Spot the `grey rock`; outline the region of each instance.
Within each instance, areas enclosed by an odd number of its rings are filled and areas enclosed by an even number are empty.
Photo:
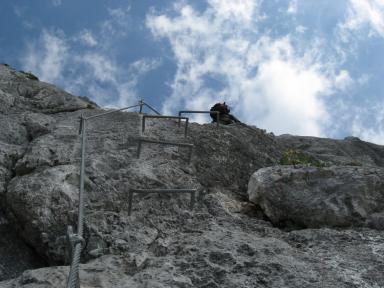
[[[75,217],[76,204],[78,200],[76,182],[75,182],[78,172],[78,168],[71,165],[63,165],[29,174],[23,177],[16,177],[11,180],[8,186],[6,197],[7,204],[21,225],[22,223],[22,235],[25,241],[34,247],[43,256],[49,256],[52,262],[63,259],[66,247],[62,247],[58,246],[59,238],[65,235],[67,223],[71,223]]]
[[[2,96],[3,102],[10,103],[8,106],[14,109],[24,109],[36,112],[51,114],[62,112],[70,112],[88,108],[95,107],[94,103],[84,98],[75,97],[64,91],[50,84],[38,81],[32,80],[26,77],[24,73],[17,72],[11,68],[0,64],[0,85],[3,92]],[[7,95],[11,94],[15,99],[14,101],[8,97],[4,97],[4,94]]]
[[[259,205],[248,203],[247,184],[255,170],[278,163],[285,150],[291,148],[298,149],[318,159],[333,160],[336,165],[358,160],[362,167],[381,167],[383,147],[356,140],[337,140],[288,136],[277,137],[258,128],[244,125],[230,125],[217,128],[215,124],[202,125],[191,123],[187,138],[183,136],[184,129],[174,120],[148,119],[144,133],[141,132],[141,115],[135,112],[121,112],[88,121],[86,125],[87,132],[85,168],[85,213],[84,232],[85,246],[82,252],[80,276],[82,287],[324,287],[380,287],[384,285],[381,275],[383,264],[383,232],[379,230],[382,214],[376,211],[367,218],[367,228],[337,229],[306,229],[288,232],[274,227],[265,217]],[[2,279],[16,277],[0,282],[0,287],[65,287],[69,266],[53,266],[68,264],[66,236],[67,225],[72,225],[76,231],[80,153],[79,117],[83,114],[89,116],[104,112],[86,98],[77,98],[51,85],[27,78],[25,74],[0,64],[0,100],[7,108],[0,111],[5,123],[0,141],[0,176],[2,188],[0,206],[3,211],[9,237],[4,246],[0,240],[0,267],[17,267],[6,255],[8,242],[15,243],[13,253],[21,255],[28,249],[35,256],[14,258],[24,265],[10,273],[1,269]],[[129,188],[196,188],[199,192],[198,200],[193,209],[189,207],[190,195],[134,194],[132,215],[128,216],[127,209]],[[153,144],[143,145],[141,156],[137,159],[137,141],[139,137],[146,137],[192,143],[194,147],[191,162],[187,163],[187,151],[182,148]],[[42,264],[52,266],[38,269]]]
[[[80,149],[80,144],[78,140],[78,136],[67,133],[63,135],[58,135],[46,134],[39,137],[30,143],[23,156],[24,157],[19,158],[15,165],[15,171],[17,175],[23,175],[31,172],[40,167],[51,167],[59,165],[64,165],[76,162],[75,160],[79,158],[78,156]]]
[[[260,169],[252,175],[248,187],[249,200],[260,206],[268,217],[275,225],[318,228],[323,227],[337,227],[366,226],[375,213],[384,212],[384,193],[383,189],[384,169],[377,167],[333,166],[323,168],[315,167],[276,166]]]
[[[55,121],[55,119],[51,116],[39,113],[28,113],[28,112],[23,115],[24,120],[23,123],[26,128],[28,135],[30,141],[42,135],[46,134],[50,131],[50,127]]]
[[[46,265],[42,259],[46,253],[37,254],[36,250],[45,245],[49,247],[54,246],[53,250],[59,250],[60,237],[52,237],[50,233],[45,233],[41,226],[44,221],[39,222],[35,218],[24,221],[30,215],[38,215],[28,207],[33,203],[17,203],[10,200],[15,194],[9,193],[9,184],[16,174],[25,174],[32,173],[38,166],[40,174],[44,166],[54,167],[65,152],[60,153],[43,157],[31,156],[28,151],[33,150],[31,143],[41,143],[39,138],[50,133],[61,134],[64,139],[62,131],[66,130],[55,126],[56,118],[60,119],[60,111],[75,111],[86,108],[95,107],[94,103],[84,98],[77,98],[49,84],[29,79],[25,73],[18,72],[5,65],[0,65],[0,125],[1,129],[0,138],[0,212],[4,214],[8,224],[2,227],[2,241],[0,247],[0,279],[17,276],[25,269]],[[41,199],[39,205],[48,200],[39,197],[32,188],[37,183],[31,183],[24,187],[25,182],[18,185],[28,193],[28,199]],[[45,243],[40,243],[34,248],[32,239],[41,239]],[[23,210],[14,212],[12,208],[29,210],[22,216]],[[36,153],[43,155],[46,150],[38,151],[34,149]],[[69,162],[66,157],[71,157],[67,154],[61,162]],[[40,218],[44,210],[39,207]],[[49,184],[40,179],[42,185]],[[32,230],[38,225],[41,229]],[[51,254],[60,254],[61,259],[63,252]],[[29,236],[28,231],[34,231]],[[60,146],[56,142],[54,147]],[[38,235],[45,235],[48,237],[42,237]],[[13,252],[14,258],[10,258]],[[43,172],[40,176],[45,177]],[[67,210],[63,215],[68,214]]]
[[[15,99],[16,99],[12,94],[4,92],[1,88],[0,90],[0,112],[4,114],[7,114],[10,108],[13,107],[15,103]]]
[[[285,233],[278,233],[271,237],[241,227],[241,221],[216,225],[212,222],[211,230],[200,234],[191,234],[169,235],[172,247],[168,254],[160,257],[151,254],[145,255],[146,266],[138,265],[136,261],[140,254],[132,253],[124,255],[106,255],[81,265],[80,276],[82,287],[226,287],[328,287],[380,287],[384,284],[381,274],[383,248],[377,233],[371,230],[351,231],[352,230],[338,231],[326,229],[302,230]],[[50,267],[37,270],[27,271],[17,279],[0,283],[1,287],[38,287],[43,283],[48,287],[65,287],[68,267]]]
[[[0,208],[0,253],[1,257],[0,264],[0,281],[12,278],[17,277],[27,269],[43,267],[47,265],[37,254],[36,252],[30,249],[16,233],[13,228],[11,224],[5,216],[5,214]]]
[[[15,145],[2,142],[0,142],[0,161],[1,165],[9,170],[13,170],[14,166],[18,159],[20,159],[25,152],[25,148],[19,145]]]
[[[20,120],[15,117],[9,117],[5,115],[0,115],[0,120],[1,124],[2,132],[0,135],[0,141],[4,143],[16,145],[22,145],[27,143],[28,141],[28,134],[26,128],[20,122]]]
[[[1,166],[0,167],[0,196],[1,198],[4,194],[5,193],[8,182],[11,180],[12,176],[11,172],[7,169]]]
[[[294,149],[314,158],[315,159],[331,165],[360,166],[377,166],[384,167],[384,146],[363,141],[356,137],[347,137],[343,140],[331,139],[306,136],[294,136],[286,134],[276,137],[276,141],[285,151],[289,149]]]

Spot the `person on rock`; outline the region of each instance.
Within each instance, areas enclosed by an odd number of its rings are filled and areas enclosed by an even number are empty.
[[[230,109],[226,103],[224,102],[222,103],[217,103],[213,106],[211,107],[210,111],[218,111],[219,113],[219,119],[217,119],[217,113],[211,113],[210,115],[212,119],[212,123],[218,122],[221,124],[227,125],[235,123],[241,123],[236,117],[231,114],[230,113]]]

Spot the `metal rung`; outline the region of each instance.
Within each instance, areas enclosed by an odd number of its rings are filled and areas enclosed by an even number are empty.
[[[148,118],[153,118],[170,119],[178,119],[179,121],[179,123],[182,119],[186,120],[185,125],[184,137],[188,136],[187,135],[188,126],[189,122],[189,118],[187,117],[174,116],[158,115],[143,115],[142,122],[142,133],[144,133],[145,129],[145,119]]]
[[[118,109],[105,112],[104,112],[87,117],[85,117],[86,120],[90,120],[91,119],[96,118],[110,114],[125,110],[133,108],[138,107],[141,105],[139,104],[135,105],[134,105]]]
[[[190,110],[181,110],[183,111],[179,111],[179,117],[181,117],[181,114],[186,113],[191,113],[208,114],[216,114],[217,119],[216,117],[217,126],[219,126],[219,124],[220,112],[218,111],[206,111]],[[179,121],[179,127],[180,125],[180,119]]]
[[[193,144],[187,143],[180,143],[176,142],[164,141],[149,139],[139,138],[138,141],[138,147],[137,154],[137,158],[140,158],[141,151],[141,147],[143,142],[148,143],[158,144],[165,145],[172,145],[176,146],[187,147],[189,148],[188,159],[188,163],[190,162],[192,154],[192,150],[194,146]]]
[[[157,193],[173,193],[171,194],[178,193],[190,193],[191,198],[190,201],[190,209],[192,210],[195,203],[195,200],[197,189],[129,189],[128,204],[128,215],[131,215],[132,205],[133,194],[136,193],[140,194]]]

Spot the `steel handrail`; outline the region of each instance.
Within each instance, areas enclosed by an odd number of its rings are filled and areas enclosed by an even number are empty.
[[[189,118],[187,117],[174,116],[162,115],[144,115],[142,118],[142,133],[144,133],[145,129],[145,119],[148,118],[153,118],[170,119],[178,119],[179,121],[179,123],[182,119],[186,120],[185,125],[184,137],[187,137],[188,126],[189,122]]]
[[[181,112],[180,110],[178,114],[180,118],[181,116],[181,114],[186,113],[191,113],[208,114],[216,114],[216,118],[217,126],[219,126],[220,114],[220,112],[218,111],[209,111],[193,110],[181,110]],[[179,121],[179,127],[180,125],[180,119]]]
[[[105,112],[98,114],[87,117],[85,117],[85,120],[89,120],[95,118],[96,118],[110,114],[118,112],[132,108],[134,108],[140,106],[141,106],[141,104],[137,104],[137,105],[130,106],[122,108],[119,109],[106,112]]]
[[[139,101],[140,109],[139,113],[142,113],[142,108],[144,104],[146,106],[158,115],[161,115],[161,113],[160,113],[155,109],[151,106],[142,100]]]
[[[86,120],[82,113],[81,118],[80,126],[81,132],[81,161],[80,172],[79,195],[78,217],[77,238],[82,239],[83,234],[84,214],[84,182],[85,160],[85,152],[86,130]],[[67,284],[67,288],[75,288],[79,287],[79,266],[82,247],[82,242],[79,242],[74,243],[70,243],[72,247],[74,246],[72,257],[71,265]],[[68,227],[68,234],[72,231],[72,228]],[[70,240],[73,235],[68,235],[69,238]]]

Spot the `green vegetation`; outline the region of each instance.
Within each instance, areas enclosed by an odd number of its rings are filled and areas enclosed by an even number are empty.
[[[304,165],[309,166],[322,167],[329,166],[326,162],[320,161],[295,149],[288,149],[283,155],[279,162],[280,165]]]
[[[77,96],[81,99],[86,102],[88,102],[86,108],[89,109],[94,109],[99,106],[88,98],[89,97],[83,96]]]
[[[39,81],[39,78],[33,74],[29,71],[30,72],[19,71],[22,73],[29,79]]]

